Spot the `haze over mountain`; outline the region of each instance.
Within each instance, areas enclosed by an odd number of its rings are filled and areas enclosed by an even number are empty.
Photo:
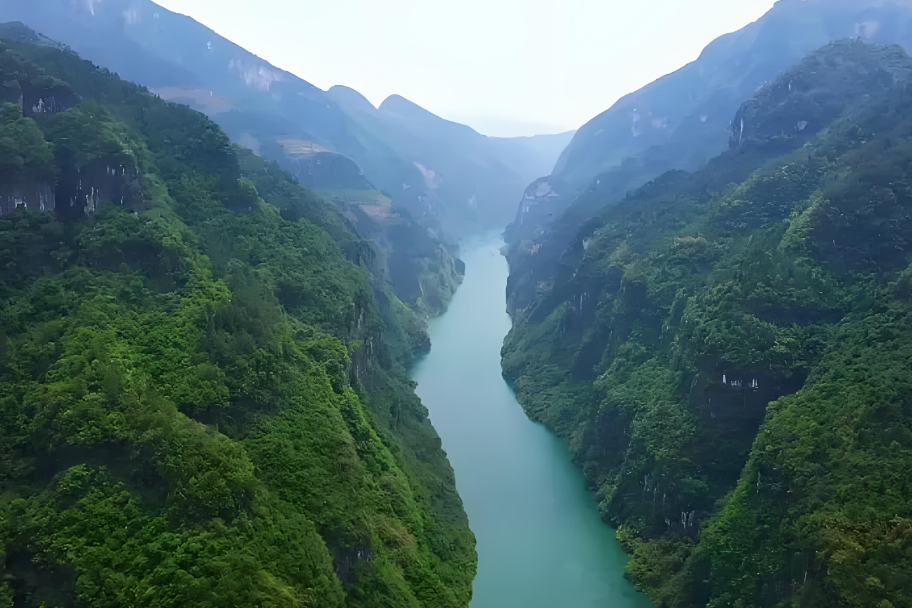
[[[59,0],[2,0],[0,20],[19,20],[56,41],[62,42],[99,65],[147,86],[164,99],[187,104],[216,120],[235,141],[287,169],[306,186],[328,193],[330,199],[341,206],[360,235],[374,243],[383,273],[402,300],[429,313],[443,311],[461,279],[456,241],[459,237],[502,227],[508,222],[525,184],[554,163],[572,134],[512,139],[486,138],[468,127],[445,121],[400,98],[392,97],[377,111],[358,92],[337,87],[328,92],[253,55],[190,18],[165,9],[149,0],[106,0],[102,2]]]
[[[388,97],[377,109],[355,90],[336,85],[327,92],[348,115],[366,137],[385,142],[402,157],[411,158],[424,177],[426,187],[440,199],[468,201],[468,205],[483,226],[494,227],[505,225],[513,211],[505,204],[494,210],[486,201],[505,201],[543,170],[549,170],[554,160],[554,151],[563,148],[570,140],[572,133],[518,138],[492,138],[481,135],[469,127],[443,119],[398,95]],[[464,234],[472,231],[472,224],[456,214],[448,213],[445,217],[448,229]]]
[[[472,126],[479,132],[492,137],[526,137],[545,134],[555,134],[568,130],[555,125],[541,123],[520,121],[507,118],[493,117],[451,112],[447,114],[451,120]]]
[[[482,133],[495,136],[530,135],[574,129],[624,95],[696,58],[706,43],[761,16],[776,0],[700,0],[699,10],[688,0],[647,0],[597,3],[590,0],[567,0],[559,5],[550,0],[440,0],[434,3],[417,0],[340,0],[320,3],[285,0],[160,0],[159,4],[192,17],[276,65],[303,76],[323,90],[339,83],[357,89],[377,107],[391,94],[399,94],[448,119],[467,124]],[[543,131],[535,126],[517,133],[490,131],[491,120],[556,125]]]

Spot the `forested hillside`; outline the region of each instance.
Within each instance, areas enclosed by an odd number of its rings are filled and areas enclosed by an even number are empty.
[[[301,187],[277,166],[233,145],[216,124],[185,106],[170,104],[20,27],[0,43],[0,390],[0,606],[125,606],[466,607],[475,570],[474,541],[439,440],[403,369],[428,344],[423,324],[374,272],[374,250],[362,241],[336,209]]]
[[[647,184],[585,225],[564,257],[566,270],[519,315],[503,350],[504,371],[528,413],[564,436],[597,496],[604,519],[619,527],[619,537],[633,556],[627,572],[659,607],[912,607],[912,416],[909,380],[912,346],[912,61],[901,48],[852,40],[830,44],[782,74],[740,107],[729,149],[696,173],[670,172]]]

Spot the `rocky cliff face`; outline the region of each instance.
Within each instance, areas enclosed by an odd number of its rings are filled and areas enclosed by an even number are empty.
[[[518,208],[516,218],[505,230],[504,237],[507,244],[504,253],[510,265],[510,273],[507,286],[507,308],[511,313],[524,308],[530,304],[535,295],[551,288],[553,275],[550,268],[546,271],[536,263],[547,231],[551,228],[554,215],[561,212],[573,196],[573,191],[556,177],[543,177],[532,183],[526,190]]]
[[[55,189],[53,184],[45,183],[12,186],[7,184],[0,188],[0,217],[8,214],[20,207],[31,210],[46,211],[51,211],[55,209],[56,205]]]
[[[555,177],[541,177],[528,186],[523,195],[515,219],[505,232],[505,238],[511,242],[530,240],[541,235],[554,213],[561,211],[572,190]]]
[[[77,101],[75,97],[62,86],[59,91],[54,85],[45,86],[40,83],[29,87],[31,83],[27,83],[22,92],[23,114],[34,119],[44,119],[66,110],[73,106]]]
[[[112,163],[119,159],[113,158],[106,159],[102,158],[94,161],[85,167],[73,166],[61,173],[56,186],[57,199],[60,203],[57,213],[63,217],[82,214],[89,215],[97,213],[104,204],[114,204],[127,207],[132,207],[142,202],[142,195],[135,167]]]
[[[133,167],[108,164],[118,159],[98,159],[83,167],[72,165],[61,171],[55,183],[3,184],[0,188],[0,216],[6,215],[18,208],[40,211],[56,211],[61,219],[72,220],[98,212],[103,205],[110,204],[131,207],[142,203],[142,196],[137,174]]]

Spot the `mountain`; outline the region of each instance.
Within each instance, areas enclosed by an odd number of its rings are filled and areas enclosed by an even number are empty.
[[[526,137],[499,138],[493,137],[489,138],[489,143],[503,164],[510,168],[522,178],[524,184],[528,184],[549,172],[554,163],[554,153],[558,150],[564,150],[574,135],[574,130],[562,133],[537,135]]]
[[[426,188],[433,193],[438,201],[464,201],[463,211],[457,215],[445,208],[434,209],[434,198],[427,199],[433,214],[443,220],[449,230],[459,234],[466,234],[479,229],[495,229],[504,226],[512,218],[512,202],[530,180],[537,176],[543,167],[548,167],[570,139],[572,133],[521,138],[491,138],[480,134],[469,127],[443,119],[398,95],[389,96],[377,109],[351,88],[337,86],[330,89],[329,94],[369,136],[387,142],[401,157],[410,159],[423,174]]]
[[[780,0],[764,17],[738,31],[711,42],[696,61],[627,96],[579,129],[551,173],[552,190],[561,194],[539,201],[523,201],[507,234],[511,263],[510,308],[519,310],[531,302],[537,290],[568,268],[560,264],[560,257],[576,237],[580,226],[607,205],[616,203],[628,193],[669,170],[696,170],[725,148],[733,131],[732,119],[741,102],[783,70],[813,50],[835,39],[854,37],[881,43],[897,43],[912,49],[912,5],[902,0]]]
[[[8,606],[303,606],[338,607],[417,606],[468,607],[476,561],[474,542],[447,458],[406,373],[415,353],[428,347],[422,319],[396,297],[378,272],[374,248],[357,235],[345,212],[299,185],[289,173],[233,143],[215,123],[186,106],[169,103],[20,25],[0,27],[0,382],[0,599]]]
[[[579,129],[572,143],[564,150],[553,171],[553,175],[580,188],[587,186],[596,175],[655,146],[676,146],[678,162],[702,164],[724,148],[731,130],[732,115],[740,103],[760,85],[768,82],[787,66],[829,41],[854,36],[870,40],[908,43],[912,24],[908,3],[872,0],[780,0],[765,16],[738,31],[721,37],[708,45],[696,61],[623,98]]]
[[[912,347],[912,61],[902,48],[851,39],[828,44],[771,80],[730,115],[737,127],[723,152],[698,172],[669,171],[587,221],[564,256],[565,271],[518,314],[503,349],[503,368],[527,413],[564,436],[596,495],[605,520],[619,527],[618,536],[632,557],[627,574],[661,608],[906,606],[912,602],[912,483],[912,416],[908,370]]]
[[[0,13],[0,21],[21,21],[40,33],[68,45],[97,64],[147,86],[165,99],[185,103],[208,114],[236,141],[277,162],[309,186],[323,190],[378,190],[424,226],[439,232],[443,220],[454,237],[504,226],[512,214],[512,207],[528,182],[539,175],[516,171],[535,158],[537,167],[554,162],[565,144],[565,138],[518,138],[507,144],[480,135],[465,126],[443,120],[396,95],[387,100],[378,112],[356,91],[339,87],[327,92],[264,61],[188,17],[167,10],[147,0],[4,0]],[[430,128],[425,137],[415,129]]]
[[[147,0],[70,1],[66,0],[6,0],[0,8],[0,19],[18,19],[107,68],[147,86],[164,99],[187,104],[215,119],[234,141],[279,164],[307,187],[337,193],[336,200],[345,202],[347,216],[357,218],[361,236],[377,244],[379,257],[389,257],[394,246],[401,246],[394,259],[380,259],[389,280],[401,299],[427,315],[443,311],[462,276],[456,272],[456,249],[440,231],[437,220],[424,214],[423,177],[417,168],[396,156],[383,142],[372,140],[365,134],[356,139],[350,119],[321,89],[273,66],[185,16],[173,13]],[[388,188],[393,194],[381,195],[375,187]],[[429,290],[423,294],[418,290],[423,284]],[[393,241],[393,247],[378,244]]]

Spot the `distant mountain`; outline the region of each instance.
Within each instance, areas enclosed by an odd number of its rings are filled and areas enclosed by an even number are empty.
[[[707,47],[696,61],[623,98],[579,129],[572,142],[562,154],[553,171],[554,175],[571,184],[584,188],[598,174],[655,146],[677,145],[681,151],[678,163],[703,163],[726,146],[731,129],[731,118],[741,101],[793,62],[832,40],[849,37],[858,37],[879,42],[906,42],[912,39],[912,17],[908,3],[886,0],[780,0],[765,16],[738,31],[718,38]]]
[[[389,96],[377,109],[355,91],[347,87],[335,86],[328,93],[360,128],[366,139],[377,139],[385,142],[400,156],[409,160],[421,171],[427,190],[434,195],[427,198],[428,205],[435,215],[445,220],[448,229],[461,233],[470,232],[474,226],[497,228],[506,225],[512,217],[515,198],[529,180],[550,163],[571,138],[572,133],[524,138],[491,138],[480,134],[468,126],[446,120],[398,95]],[[460,201],[459,205],[433,209],[445,201]]]
[[[482,136],[466,126],[446,121],[395,95],[377,109],[355,90],[337,86],[328,93],[256,56],[190,18],[164,9],[150,0],[3,0],[0,21],[18,20],[46,36],[66,44],[93,62],[150,87],[164,99],[186,103],[217,121],[234,140],[279,163],[307,185],[324,190],[380,190],[424,225],[439,230],[441,220],[457,235],[504,226],[512,217],[516,202],[528,182],[539,175],[516,168],[551,166],[569,138],[559,136],[502,141]]]
[[[524,185],[547,173],[553,165],[554,150],[563,150],[573,138],[575,131],[568,131],[563,133],[538,135],[527,137],[498,138],[494,137],[489,138],[490,143],[496,153],[500,155],[502,162],[522,177]]]
[[[507,234],[511,249],[510,299],[512,308],[522,308],[530,303],[538,287],[552,281],[561,270],[560,256],[576,237],[581,225],[607,205],[616,203],[629,192],[669,170],[696,170],[726,147],[733,132],[732,119],[741,102],[783,70],[826,43],[841,38],[861,38],[868,41],[899,44],[912,50],[912,4],[906,0],[781,0],[758,21],[712,42],[696,61],[627,96],[579,129],[551,172],[552,189],[561,194],[542,201],[523,201]]]

